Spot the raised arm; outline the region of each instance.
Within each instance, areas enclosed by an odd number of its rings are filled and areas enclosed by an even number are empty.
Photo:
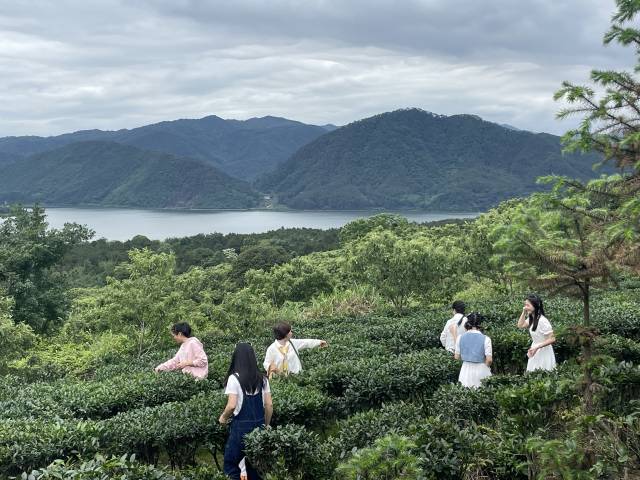
[[[291,340],[297,349],[300,350],[311,348],[322,347],[327,347],[327,342],[323,340],[315,339],[293,339]]]
[[[520,328],[526,328],[530,325],[529,324],[527,317],[527,312],[525,308],[523,308],[522,312],[517,322],[517,327]]]

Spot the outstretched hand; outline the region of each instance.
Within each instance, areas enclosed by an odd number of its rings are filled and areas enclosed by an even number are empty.
[[[320,348],[324,348],[328,347],[328,343],[326,341],[322,340],[319,345]]]

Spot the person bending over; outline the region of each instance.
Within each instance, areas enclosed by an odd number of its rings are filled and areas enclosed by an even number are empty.
[[[171,331],[172,338],[181,346],[173,358],[159,365],[155,368],[155,372],[179,370],[194,377],[199,380],[206,378],[208,374],[208,360],[202,344],[197,338],[192,336],[191,326],[185,322],[173,324]]]

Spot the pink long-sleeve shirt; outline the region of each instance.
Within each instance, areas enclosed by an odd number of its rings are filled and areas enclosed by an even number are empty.
[[[178,369],[178,364],[183,361],[188,361],[193,365],[181,369],[183,373],[189,374],[193,376],[197,379],[203,379],[207,377],[208,373],[208,360],[202,344],[196,337],[191,337],[182,343],[178,351],[174,357],[156,367],[156,371],[169,371]]]

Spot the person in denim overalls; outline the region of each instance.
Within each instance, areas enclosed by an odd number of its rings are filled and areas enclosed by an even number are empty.
[[[225,424],[230,422],[230,430],[224,453],[224,473],[234,480],[240,480],[241,470],[239,464],[245,456],[244,436],[255,429],[270,424],[273,409],[269,383],[267,378],[259,372],[255,352],[249,343],[239,343],[233,354],[225,387],[225,393],[228,397],[227,404],[219,419],[220,423]],[[247,475],[249,480],[261,480],[260,474],[251,466],[249,461],[245,459]]]

